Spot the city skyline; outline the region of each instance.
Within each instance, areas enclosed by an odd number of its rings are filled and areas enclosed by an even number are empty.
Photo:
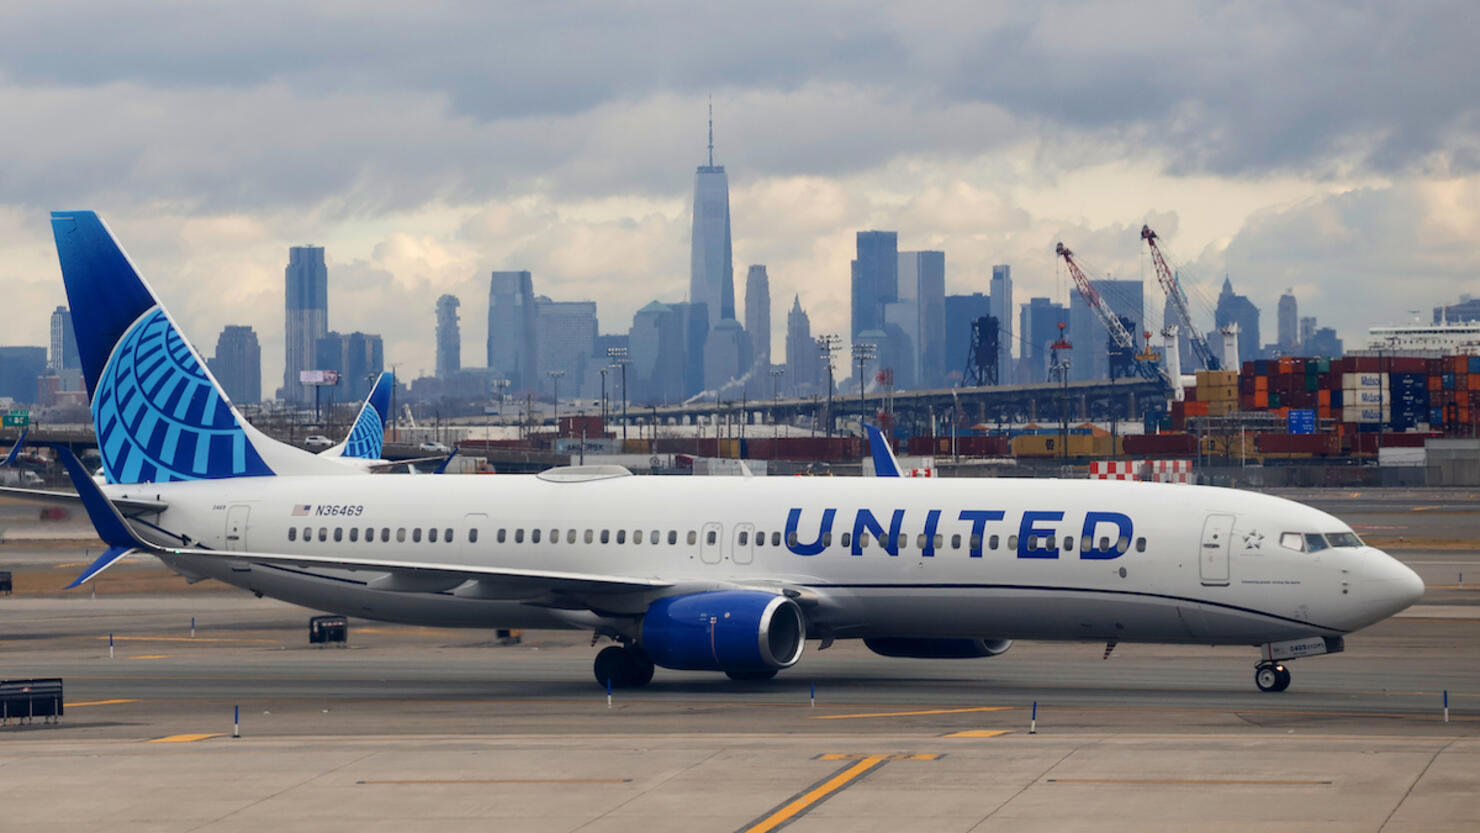
[[[1480,241],[1480,175],[1470,153],[1479,101],[1456,86],[1480,60],[1459,42],[1467,7],[1438,3],[1393,19],[1358,11],[1333,28],[1321,7],[1288,10],[1279,23],[1292,37],[1270,41],[1260,9],[1191,4],[1165,16],[1135,16],[1128,7],[1057,5],[994,11],[958,6],[948,28],[887,9],[850,14],[787,6],[771,19],[676,39],[671,26],[700,24],[703,12],[676,7],[619,10],[575,23],[541,11],[519,18],[498,9],[410,9],[415,37],[370,16],[308,6],[293,33],[197,7],[148,32],[107,7],[80,19],[57,7],[18,8],[6,27],[0,95],[18,128],[0,139],[11,166],[0,201],[0,278],[15,314],[6,344],[47,344],[45,313],[63,302],[45,210],[81,206],[100,209],[193,338],[205,342],[229,323],[249,324],[260,335],[265,369],[283,367],[284,324],[265,315],[280,303],[283,248],[308,239],[326,248],[336,325],[380,334],[407,378],[435,371],[429,300],[452,293],[471,305],[491,270],[530,269],[551,298],[596,300],[611,331],[652,300],[682,304],[690,276],[694,165],[705,163],[707,98],[712,94],[727,173],[734,264],[766,263],[774,298],[800,297],[815,331],[849,335],[847,273],[858,229],[898,229],[900,249],[945,251],[947,295],[984,291],[993,264],[1012,264],[1015,297],[1068,302],[1051,249],[1061,239],[1105,275],[1146,278],[1136,228],[1152,224],[1187,283],[1214,298],[1225,273],[1272,320],[1279,293],[1291,286],[1301,305],[1355,345],[1370,325],[1397,323],[1473,291]],[[296,38],[315,30],[340,32],[361,48],[440,56],[426,75],[388,65],[367,73],[347,49],[304,50]],[[45,46],[61,20],[89,60],[56,67]],[[1124,30],[1135,17],[1134,44],[1053,37],[1050,32]],[[558,73],[528,50],[592,45]],[[487,336],[483,315],[463,317],[465,354]],[[1185,45],[1212,36],[1240,72]],[[481,31],[504,32],[515,46],[489,55]],[[985,70],[982,55],[1000,55],[1018,69],[1009,75]],[[492,72],[520,83],[498,88],[480,82]]]

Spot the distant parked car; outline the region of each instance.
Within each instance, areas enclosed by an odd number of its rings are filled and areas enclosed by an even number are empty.
[[[431,441],[421,443],[418,447],[420,451],[432,454],[447,454],[451,452],[451,448],[441,442]]]
[[[308,448],[317,449],[323,449],[331,447],[335,444],[333,440],[323,435],[311,435],[305,438],[304,443]]]

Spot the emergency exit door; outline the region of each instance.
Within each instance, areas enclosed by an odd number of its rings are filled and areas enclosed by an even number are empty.
[[[1233,515],[1214,514],[1207,517],[1203,530],[1199,554],[1199,568],[1202,585],[1228,585],[1230,581],[1230,542],[1234,520]]]

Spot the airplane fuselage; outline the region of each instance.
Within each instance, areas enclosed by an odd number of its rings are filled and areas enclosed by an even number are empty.
[[[159,529],[212,549],[311,555],[340,555],[655,579],[680,587],[809,587],[818,597],[803,595],[810,632],[840,637],[984,637],[1244,644],[1343,634],[1384,618],[1412,601],[1411,574],[1384,553],[1362,545],[1298,551],[1282,544],[1291,535],[1351,532],[1339,519],[1291,501],[1228,489],[1137,483],[1015,479],[669,478],[628,476],[559,482],[539,476],[403,478],[401,477],[256,477],[107,488],[111,496],[156,497],[170,506],[138,532],[166,546],[181,544]],[[412,586],[376,571],[281,566],[178,555],[164,559],[185,574],[213,578],[312,608],[385,620],[471,627],[591,627],[601,615],[541,594],[491,590],[472,580]],[[612,595],[603,607],[614,614],[639,613],[659,592]]]

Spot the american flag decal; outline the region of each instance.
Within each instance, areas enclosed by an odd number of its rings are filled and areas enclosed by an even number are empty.
[[[305,516],[309,515],[311,509],[311,505],[302,504],[304,505],[294,505],[292,512],[292,516]]]

